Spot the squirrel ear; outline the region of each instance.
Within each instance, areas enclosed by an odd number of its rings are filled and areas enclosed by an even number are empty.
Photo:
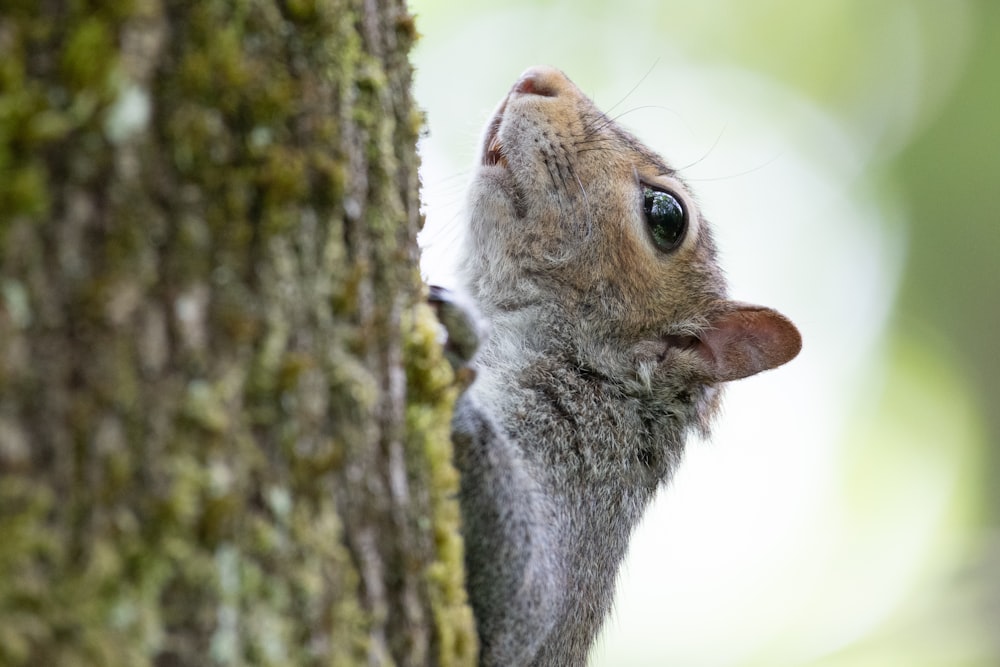
[[[729,309],[710,320],[710,328],[699,334],[699,344],[695,347],[704,358],[710,379],[716,383],[741,379],[777,367],[793,359],[800,351],[802,344],[800,332],[787,318],[775,311],[765,307],[731,302]]]

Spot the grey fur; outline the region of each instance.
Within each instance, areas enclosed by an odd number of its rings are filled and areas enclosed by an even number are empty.
[[[582,666],[612,602],[616,577],[633,530],[659,486],[668,480],[681,459],[685,438],[692,429],[706,430],[718,401],[719,383],[770,368],[794,357],[801,342],[792,324],[772,310],[728,302],[708,227],[679,179],[658,157],[608,120],[557,70],[536,67],[521,77],[491,123],[483,150],[483,164],[471,188],[468,239],[464,254],[464,288],[491,326],[473,362],[477,378],[457,403],[453,430],[466,544],[467,585],[481,640],[482,666]],[[682,197],[691,215],[688,239],[668,256],[652,249],[643,221],[639,179],[665,183]]]

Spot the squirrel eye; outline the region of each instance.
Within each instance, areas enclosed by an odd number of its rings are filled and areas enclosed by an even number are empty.
[[[643,190],[643,209],[653,242],[660,251],[668,252],[676,248],[683,239],[687,228],[687,214],[679,199],[671,193],[644,185]]]

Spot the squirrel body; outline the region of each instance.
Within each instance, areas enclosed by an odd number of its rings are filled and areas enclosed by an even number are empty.
[[[720,384],[778,366],[796,356],[802,344],[797,329],[772,309],[729,301],[710,232],[686,186],[662,159],[605,116],[564,74],[551,67],[534,67],[519,78],[488,124],[477,171],[470,189],[468,223],[462,261],[462,287],[490,326],[472,362],[476,377],[456,405],[453,432],[466,549],[467,585],[481,642],[481,665],[582,666],[612,602],[615,582],[631,534],[654,495],[679,464],[688,432],[707,431],[720,396]]]

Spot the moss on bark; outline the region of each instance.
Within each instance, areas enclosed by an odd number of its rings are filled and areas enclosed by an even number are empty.
[[[11,2],[0,12],[0,536],[0,663],[14,665],[351,664],[454,665],[474,663],[474,632],[464,597],[447,424],[455,389],[421,296],[415,246],[418,217],[415,143],[421,120],[411,101],[407,51],[414,38],[413,20],[398,1],[81,2]]]

